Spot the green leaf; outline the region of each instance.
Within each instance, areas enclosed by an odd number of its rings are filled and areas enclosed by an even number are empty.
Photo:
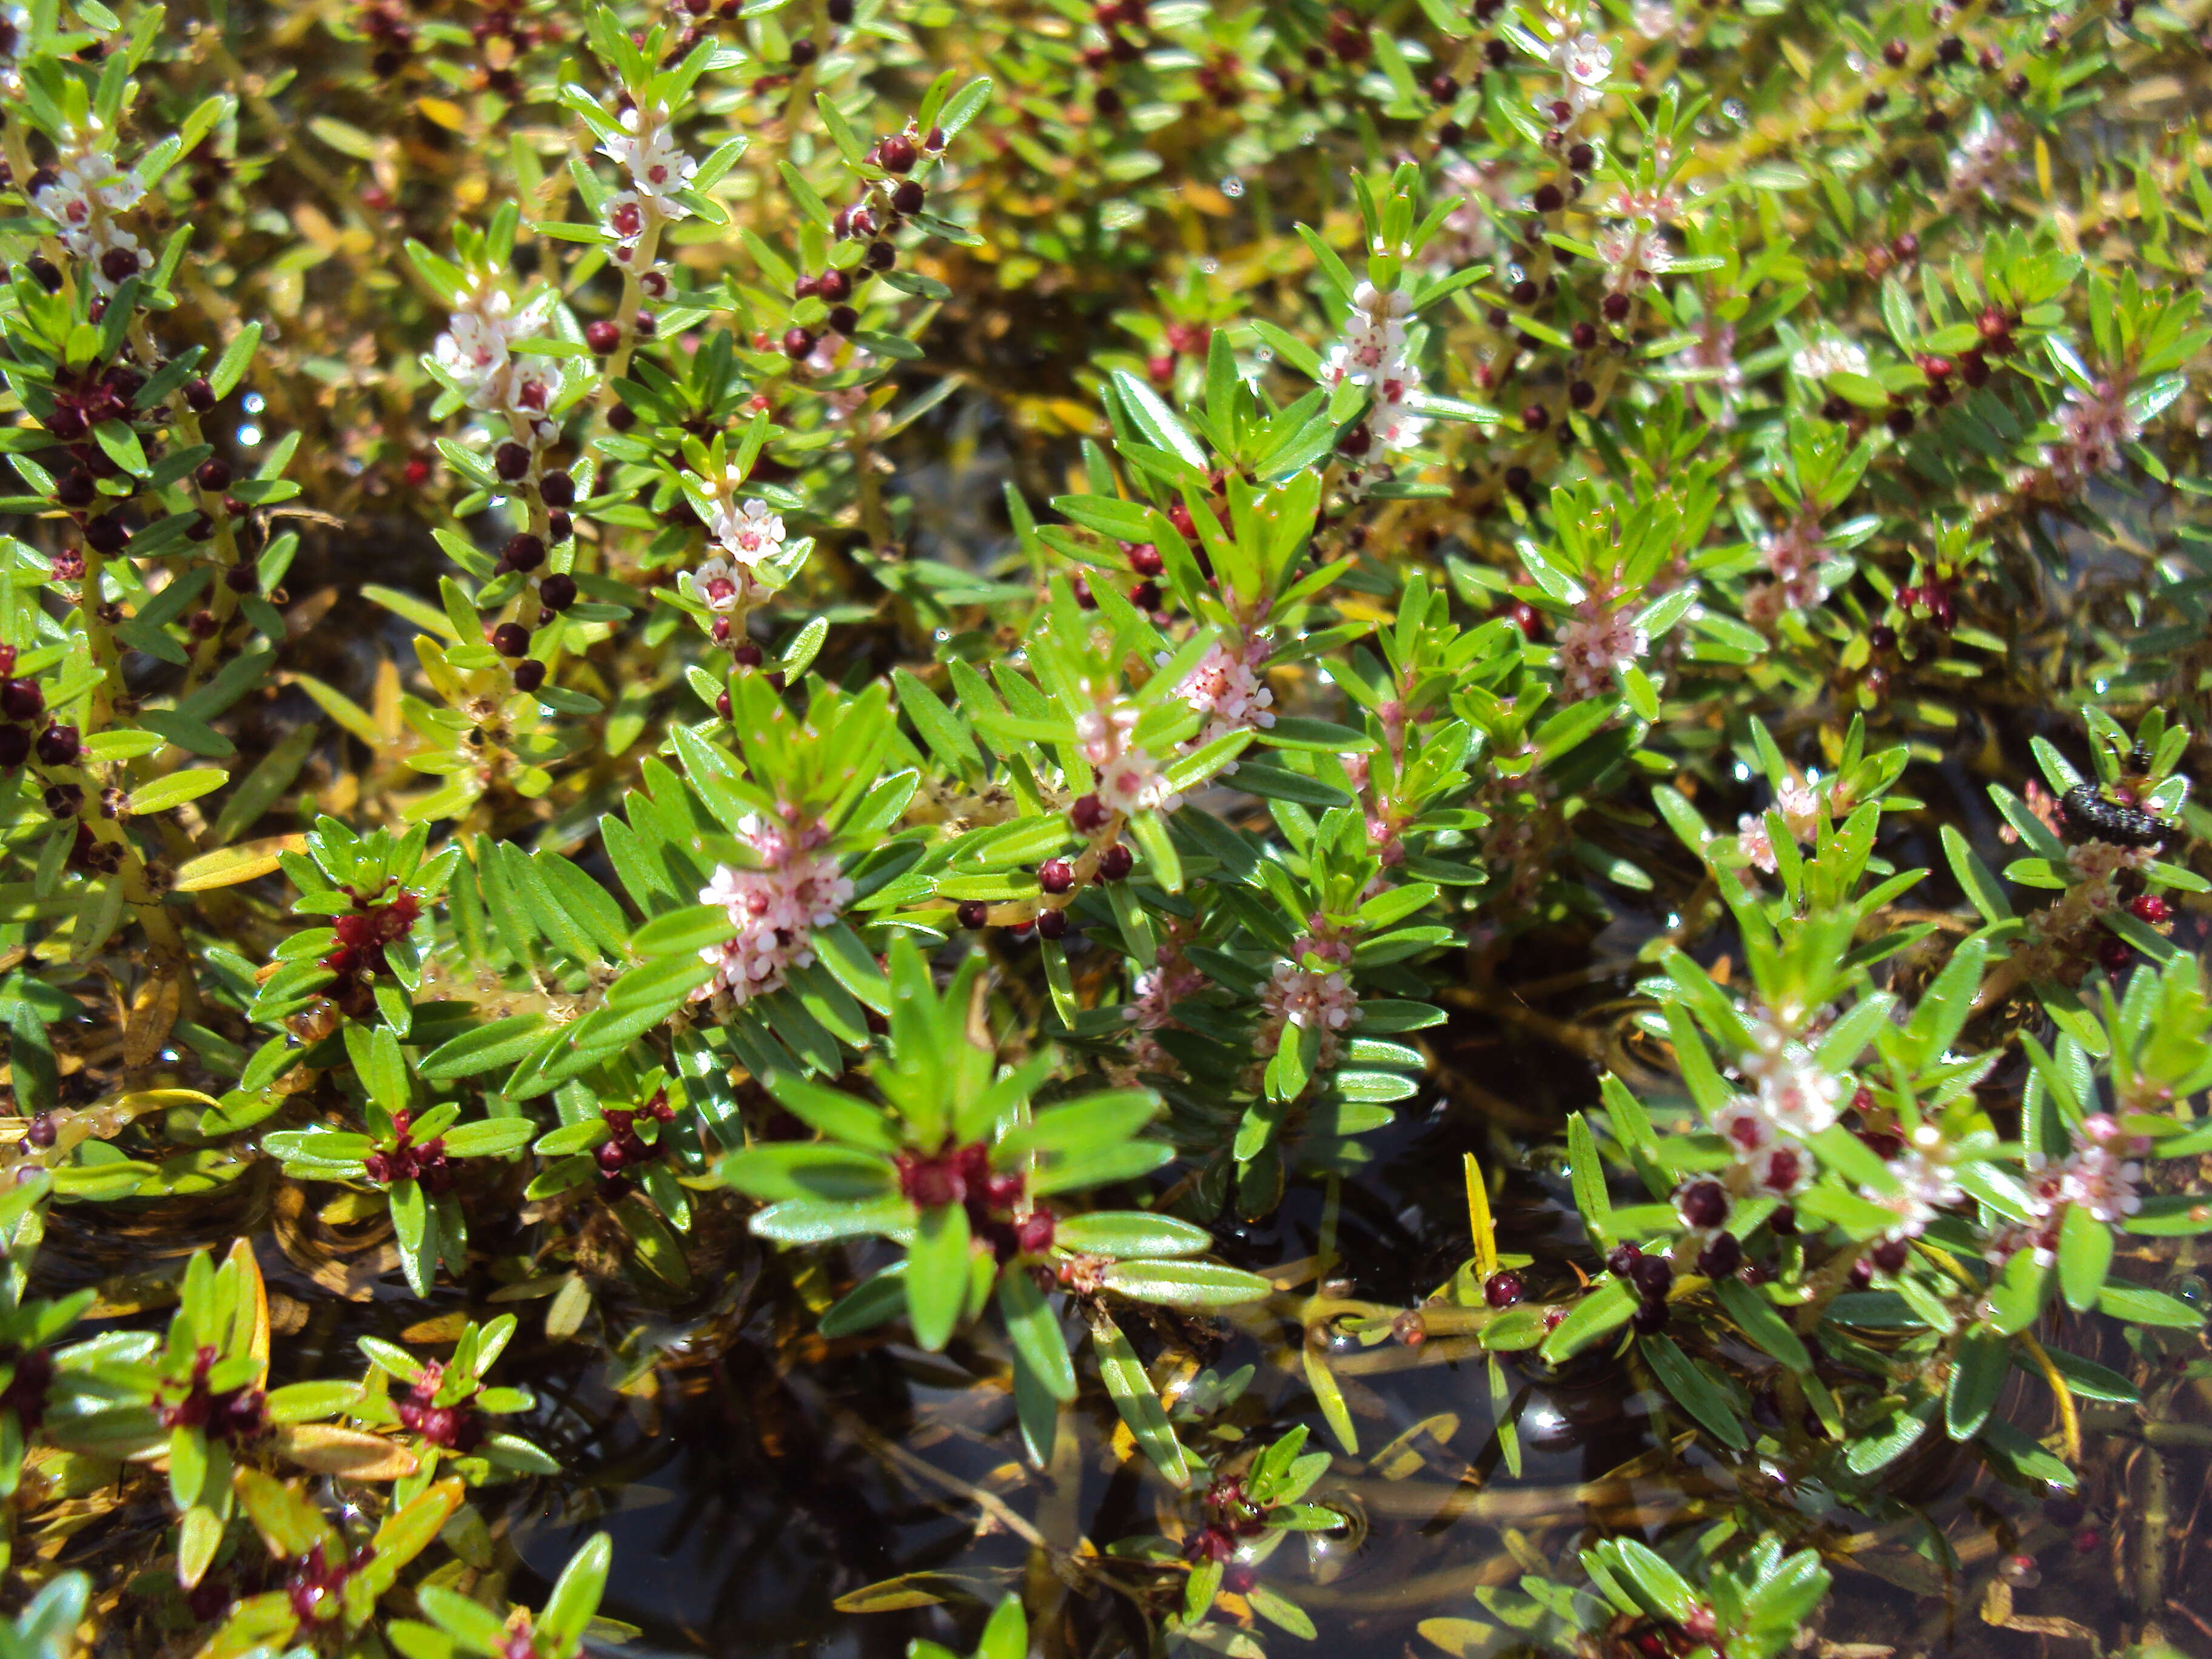
[[[1945,1429],[1952,1440],[1964,1443],[1978,1435],[1997,1401],[2008,1370],[2012,1343],[2007,1339],[1979,1327],[1960,1334],[1945,1399]]]
[[[1697,1421],[1728,1445],[1741,1451],[1749,1445],[1748,1437],[1723,1390],[1667,1336],[1657,1334],[1643,1337],[1638,1347],[1668,1393]]]
[[[1582,1113],[1570,1113],[1567,1122],[1571,1182],[1576,1204],[1590,1238],[1601,1252],[1615,1242],[1610,1203],[1604,1172],[1594,1135]]]
[[[1812,1358],[1801,1339],[1768,1300],[1755,1288],[1733,1278],[1715,1282],[1713,1288],[1717,1299],[1753,1343],[1796,1371],[1803,1372],[1812,1370]]]
[[[968,1292],[971,1237],[965,1208],[955,1203],[923,1209],[909,1251],[905,1282],[908,1314],[917,1345],[933,1352],[944,1347],[957,1325]]]
[[[1636,1292],[1622,1280],[1609,1278],[1601,1281],[1572,1307],[1566,1316],[1547,1337],[1541,1347],[1542,1358],[1555,1364],[1588,1346],[1627,1322],[1639,1303]]]
[[[1176,1437],[1159,1399],[1128,1340],[1111,1318],[1102,1313],[1095,1316],[1092,1332],[1100,1374],[1121,1417],[1128,1426],[1138,1445],[1178,1490],[1188,1488],[1192,1474],[1187,1455]]]
[[[1212,1262],[1139,1260],[1115,1262],[1103,1272],[1102,1281],[1107,1288],[1135,1299],[1175,1306],[1207,1308],[1236,1305],[1261,1300],[1273,1292],[1269,1282],[1255,1274]]]
[[[1076,1378],[1056,1314],[1026,1273],[1018,1269],[1000,1274],[997,1293],[1015,1351],[1056,1401],[1072,1401],[1076,1395]]]
[[[2069,1205],[2061,1225],[2057,1255],[2057,1279],[2066,1304],[2079,1313],[2097,1305],[2114,1254],[2115,1242],[2111,1228],[2091,1213],[2083,1204]]]

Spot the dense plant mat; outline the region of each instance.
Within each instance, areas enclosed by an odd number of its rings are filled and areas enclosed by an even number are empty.
[[[0,16],[0,1653],[568,1659],[587,1651],[1122,1654],[1707,1656],[2206,1653],[2212,996],[2206,977],[2208,676],[2203,6],[1396,0],[1376,5],[684,0],[671,7],[393,0],[185,10],[39,0]]]

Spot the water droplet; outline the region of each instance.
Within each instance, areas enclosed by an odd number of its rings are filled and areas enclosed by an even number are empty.
[[[258,413],[264,408],[264,399],[262,394],[255,392],[247,393],[242,401],[244,409],[249,413]]]
[[[1219,189],[1224,195],[1232,199],[1238,198],[1243,195],[1245,187],[1243,179],[1233,175],[1223,177],[1219,183]]]
[[[1255,353],[1256,360],[1262,362],[1272,362],[1275,355],[1271,348],[1261,347]]]
[[[1855,52],[1848,52],[1844,61],[1847,70],[1854,75],[1863,73],[1867,66],[1867,60],[1860,54]]]
[[[1740,100],[1732,99],[1723,102],[1721,107],[1723,115],[1732,123],[1741,125],[1746,118],[1746,107]]]
[[[241,447],[250,447],[259,446],[264,436],[262,429],[258,425],[249,423],[241,425],[237,428],[236,440]]]
[[[1209,258],[1200,262],[1200,268],[1204,274],[1210,275],[1218,274],[1219,268],[1219,260]]]

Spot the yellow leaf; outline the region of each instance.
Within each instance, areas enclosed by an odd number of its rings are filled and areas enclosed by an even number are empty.
[[[436,125],[455,132],[462,131],[466,124],[466,114],[459,105],[443,99],[425,97],[417,100],[418,112],[426,118]]]
[[[301,1424],[279,1426],[273,1433],[282,1456],[310,1471],[371,1481],[395,1480],[416,1473],[419,1464],[414,1454],[375,1435],[331,1425]]]
[[[250,881],[276,870],[282,853],[305,851],[306,836],[294,834],[266,838],[213,851],[188,860],[176,872],[175,890],[188,892],[206,890]]]
[[[240,1311],[249,1322],[246,1346],[265,1378],[270,1355],[270,1313],[264,1282],[251,1245],[242,1237],[235,1240],[224,1265],[236,1268],[242,1282],[244,1292]]]
[[[1478,1275],[1485,1280],[1498,1271],[1498,1264],[1494,1222],[1487,1200],[1486,1179],[1474,1153],[1463,1154],[1464,1176],[1474,1252]]]
[[[1442,1617],[1421,1620],[1416,1627],[1421,1636],[1457,1659],[1462,1659],[1486,1646],[1493,1632],[1493,1626],[1466,1619]]]

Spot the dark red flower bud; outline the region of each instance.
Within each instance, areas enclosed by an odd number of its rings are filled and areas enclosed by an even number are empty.
[[[2172,913],[2170,906],[2164,898],[2157,895],[2145,893],[2133,899],[2129,905],[2130,913],[2143,923],[2154,926],[2163,924],[2170,920]]]
[[[585,330],[586,344],[595,353],[604,355],[613,352],[620,343],[621,331],[619,325],[611,319],[597,319],[588,324]]]
[[[513,676],[514,684],[518,690],[527,693],[536,693],[545,681],[547,671],[545,663],[533,659],[526,659],[515,665]]]
[[[549,514],[547,535],[550,540],[557,543],[568,539],[573,532],[573,521],[569,514],[564,511],[556,510]]]
[[[1118,842],[1104,849],[1100,858],[1098,871],[1101,879],[1110,882],[1123,879],[1132,872],[1134,861],[1133,854],[1127,845]]]
[[[37,681],[25,677],[8,680],[0,686],[0,713],[11,720],[29,721],[42,714],[45,706],[42,689]]]
[[[984,928],[988,923],[988,906],[981,901],[967,901],[958,904],[956,912],[957,920],[961,927],[972,930]]]
[[[921,211],[926,199],[924,188],[919,181],[908,179],[901,182],[892,191],[891,201],[894,210],[902,216],[910,217]]]
[[[29,757],[32,747],[32,739],[28,732],[18,725],[0,726],[0,769],[12,770],[21,766]]]
[[[142,268],[142,255],[138,250],[119,246],[107,248],[101,255],[99,262],[101,273],[110,283],[120,283],[137,275]]]
[[[896,249],[888,241],[878,240],[871,243],[865,256],[865,263],[871,270],[880,272],[893,269],[896,262]]]
[[[88,520],[84,527],[84,538],[88,545],[102,555],[113,555],[121,552],[130,540],[130,532],[119,520],[111,514]]]
[[[1629,1277],[1640,1294],[1645,1298],[1654,1300],[1664,1298],[1671,1289],[1674,1277],[1672,1264],[1662,1256],[1643,1255],[1630,1267]]]
[[[42,288],[50,293],[58,292],[64,283],[62,272],[52,261],[42,255],[33,254],[27,263],[27,268],[33,279]]]
[[[812,64],[818,57],[819,48],[811,39],[801,39],[792,42],[789,48],[789,61],[795,67],[803,69]]]
[[[1727,1192],[1717,1181],[1704,1180],[1692,1182],[1677,1195],[1678,1209],[1686,1224],[1693,1228],[1710,1229],[1723,1225],[1729,1209]]]
[[[531,451],[520,443],[508,440],[495,447],[494,458],[495,473],[501,479],[509,482],[519,481],[527,474],[531,462]]]
[[[1708,1278],[1717,1280],[1729,1277],[1741,1266],[1743,1255],[1741,1242],[1732,1234],[1722,1232],[1716,1235],[1699,1254],[1697,1264],[1698,1272]]]
[[[914,144],[903,136],[895,135],[884,138],[878,143],[875,158],[878,165],[889,173],[902,174],[910,171],[917,160]]]
[[[557,471],[544,473],[539,481],[539,491],[541,497],[549,507],[564,508],[573,506],[577,495],[574,477],[568,472]]]
[[[1095,832],[1108,822],[1110,813],[1097,794],[1091,793],[1079,798],[1073,805],[1070,811],[1071,822],[1077,832],[1087,835]]]
[[[1068,920],[1065,912],[1059,909],[1046,909],[1040,912],[1036,920],[1036,930],[1039,937],[1047,940],[1057,941],[1066,935],[1069,928]]]
[[[502,550],[501,562],[507,568],[525,572],[536,569],[544,562],[546,547],[541,538],[525,531],[511,537]]]
[[[1510,1271],[1501,1271],[1491,1274],[1485,1282],[1483,1291],[1486,1304],[1493,1310],[1501,1310],[1512,1306],[1522,1299],[1525,1289],[1518,1273]]]
[[[1904,1239],[1888,1239],[1877,1245],[1869,1253],[1869,1259],[1875,1267],[1884,1273],[1895,1273],[1905,1265],[1910,1255],[1909,1242]]]
[[[33,1118],[26,1130],[25,1138],[32,1146],[43,1150],[55,1146],[58,1137],[58,1125],[52,1112],[41,1112]]]
[[[48,726],[38,737],[35,747],[40,762],[46,766],[57,768],[75,765],[82,751],[78,728],[73,724],[53,723]]]
[[[1671,1314],[1665,1301],[1654,1298],[1642,1301],[1632,1316],[1630,1322],[1632,1331],[1639,1335],[1656,1334],[1667,1327]]]
[[[1608,1271],[1617,1277],[1627,1277],[1632,1274],[1636,1265],[1643,1257],[1643,1253],[1638,1247],[1632,1243],[1624,1241],[1613,1246],[1606,1257],[1606,1266]]]
[[[1537,214],[1547,215],[1557,212],[1564,206],[1565,199],[1563,192],[1558,185],[1547,183],[1538,187],[1532,196],[1532,204]]]
[[[1629,297],[1626,293],[1607,293],[1600,302],[1603,316],[1609,321],[1617,323],[1626,319],[1632,306]]]
[[[1525,429],[1538,432],[1545,430],[1550,423],[1550,415],[1542,404],[1532,404],[1525,407],[1522,414],[1522,421]]]
[[[781,348],[787,356],[794,361],[802,360],[811,354],[816,345],[816,337],[805,329],[794,325],[787,331],[782,337]]]
[[[559,572],[545,576],[540,584],[539,592],[540,601],[546,610],[557,613],[565,611],[574,604],[578,597],[577,584],[572,576]]]
[[[1048,894],[1057,895],[1066,893],[1074,885],[1075,875],[1073,865],[1065,859],[1047,860],[1038,867],[1038,878],[1042,890]]]
[[[513,659],[526,657],[529,649],[529,633],[519,623],[509,622],[499,625],[493,632],[490,642],[499,655]]]
[[[849,337],[857,330],[859,319],[856,308],[850,305],[839,305],[831,309],[825,320],[828,328],[841,336]]]
[[[83,437],[89,428],[89,423],[82,411],[71,404],[63,404],[57,407],[46,422],[46,428],[55,437],[67,442],[72,442]]]
[[[232,592],[243,594],[258,591],[259,584],[258,572],[252,565],[241,563],[231,567],[224,572],[225,584]]]
[[[1893,69],[1902,67],[1909,58],[1910,49],[1908,44],[1900,39],[1892,39],[1882,46],[1882,56],[1885,63]]]

